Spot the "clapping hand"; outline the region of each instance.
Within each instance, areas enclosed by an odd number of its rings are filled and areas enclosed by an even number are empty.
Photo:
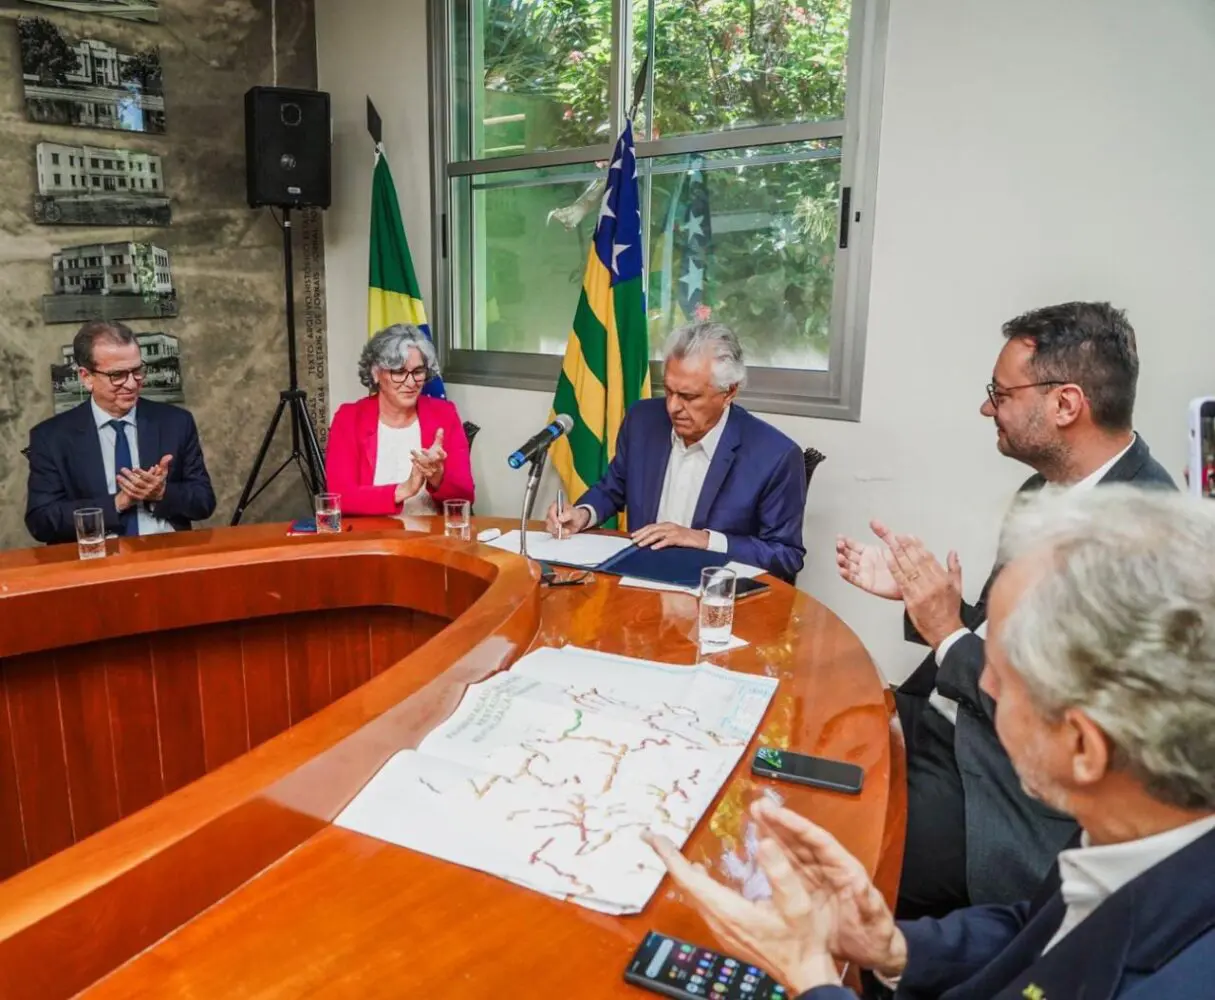
[[[926,548],[920,539],[913,536],[896,535],[877,522],[873,522],[873,529],[885,545],[885,562],[890,576],[901,593],[908,616],[923,640],[935,649],[953,633],[965,627],[961,617],[962,585],[960,561],[955,551],[949,552],[945,567]]]
[[[887,564],[885,547],[879,544],[861,542],[845,536],[838,536],[837,541],[837,564],[840,575],[847,582],[873,595],[891,600],[901,600],[904,596]],[[873,521],[870,526],[879,536],[886,530],[880,522]]]
[[[429,448],[419,451],[415,450],[411,452],[414,468],[420,472],[425,483],[436,489],[441,485],[443,479],[447,454],[443,447],[444,432],[441,427],[436,433],[433,443]]]
[[[435,438],[431,446],[427,449],[411,451],[412,464],[409,478],[397,486],[394,495],[394,501],[398,505],[417,495],[428,485],[435,490],[441,485],[444,475],[447,454],[443,448],[443,428],[436,430]]]
[[[893,978],[901,974],[907,962],[906,943],[882,894],[873,883],[863,865],[829,833],[803,817],[766,799],[762,799],[753,806],[752,814],[758,825],[761,840],[769,837],[777,843],[788,859],[792,873],[798,878],[814,904],[829,914],[827,948],[834,957]]]
[[[143,502],[154,502],[163,499],[169,468],[174,456],[166,453],[157,464],[148,469],[124,468],[117,471],[116,482],[119,493],[117,504],[119,510],[124,510]]]
[[[849,961],[892,977],[900,975],[906,963],[906,943],[883,898],[860,863],[826,831],[767,800],[760,800],[751,808],[760,836],[757,859],[772,889],[771,900],[754,902],[714,880],[702,866],[690,864],[667,838],[646,832],[642,837],[658,853],[673,878],[705,920],[725,950],[772,973],[782,983],[799,993],[817,986],[840,983],[836,961]]]

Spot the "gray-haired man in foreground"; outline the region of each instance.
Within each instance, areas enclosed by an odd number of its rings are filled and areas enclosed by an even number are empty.
[[[848,962],[875,973],[902,998],[953,1000],[1060,1000],[1082,996],[1104,1000],[1169,1000],[1210,995],[1215,972],[1215,883],[1207,875],[1215,866],[1215,569],[1215,503],[1192,497],[1114,486],[1095,491],[1046,495],[1021,504],[1009,518],[1002,541],[1001,570],[991,591],[983,690],[998,703],[995,726],[1027,794],[1075,818],[1084,832],[1080,846],[1064,850],[1033,902],[967,907],[945,917],[897,923],[862,865],[823,829],[763,799],[752,809],[760,840],[758,857],[772,887],[771,900],[751,902],[691,865],[663,837],[649,839],[726,950],[765,968],[805,1000],[833,1000],[854,995],[841,986],[836,962]]]

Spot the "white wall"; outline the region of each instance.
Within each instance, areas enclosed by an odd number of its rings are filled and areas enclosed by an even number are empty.
[[[807,567],[798,582],[851,624],[892,679],[905,675],[919,653],[901,642],[898,609],[852,591],[834,575],[833,540],[837,532],[863,533],[870,515],[922,536],[940,551],[958,548],[972,598],[989,569],[1002,508],[1027,471],[997,455],[992,427],[977,414],[1006,319],[1024,309],[1067,299],[1109,299],[1127,310],[1138,332],[1142,371],[1136,423],[1165,465],[1179,476],[1185,461],[1185,412],[1188,399],[1215,389],[1215,92],[1215,6],[1207,0],[1022,0],[893,0],[889,33],[862,420],[855,424],[774,416],[777,427],[828,454],[812,485],[806,520]],[[334,399],[353,397],[353,362],[363,335],[369,168],[362,139],[363,95],[372,86],[385,119],[407,226],[424,290],[430,297],[423,0],[317,0],[321,87],[333,91],[337,130],[335,207],[328,216],[327,258]],[[523,475],[506,470],[503,456],[546,419],[550,398],[544,394],[456,385],[450,389],[463,414],[484,427],[473,449],[481,513],[514,514],[521,498]]]
[[[432,298],[428,66],[426,0],[316,0],[319,88],[330,92],[333,118],[333,202],[325,217],[326,295],[328,304],[330,397],[333,407],[364,394],[355,373],[358,353],[367,336],[368,246],[373,148],[366,126],[366,100],[369,95],[383,118],[383,138],[396,187],[416,272],[427,304]]]

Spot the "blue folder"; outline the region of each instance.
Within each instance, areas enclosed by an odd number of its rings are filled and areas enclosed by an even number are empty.
[[[728,554],[695,549],[673,547],[660,550],[631,546],[600,564],[595,570],[604,572],[686,587],[699,588],[702,568],[724,566],[729,560]]]

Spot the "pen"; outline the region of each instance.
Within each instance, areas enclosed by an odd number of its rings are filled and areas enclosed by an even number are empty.
[[[557,492],[556,501],[556,507],[558,531],[558,539],[564,539],[564,528],[561,521],[565,508],[564,490],[559,488]]]

